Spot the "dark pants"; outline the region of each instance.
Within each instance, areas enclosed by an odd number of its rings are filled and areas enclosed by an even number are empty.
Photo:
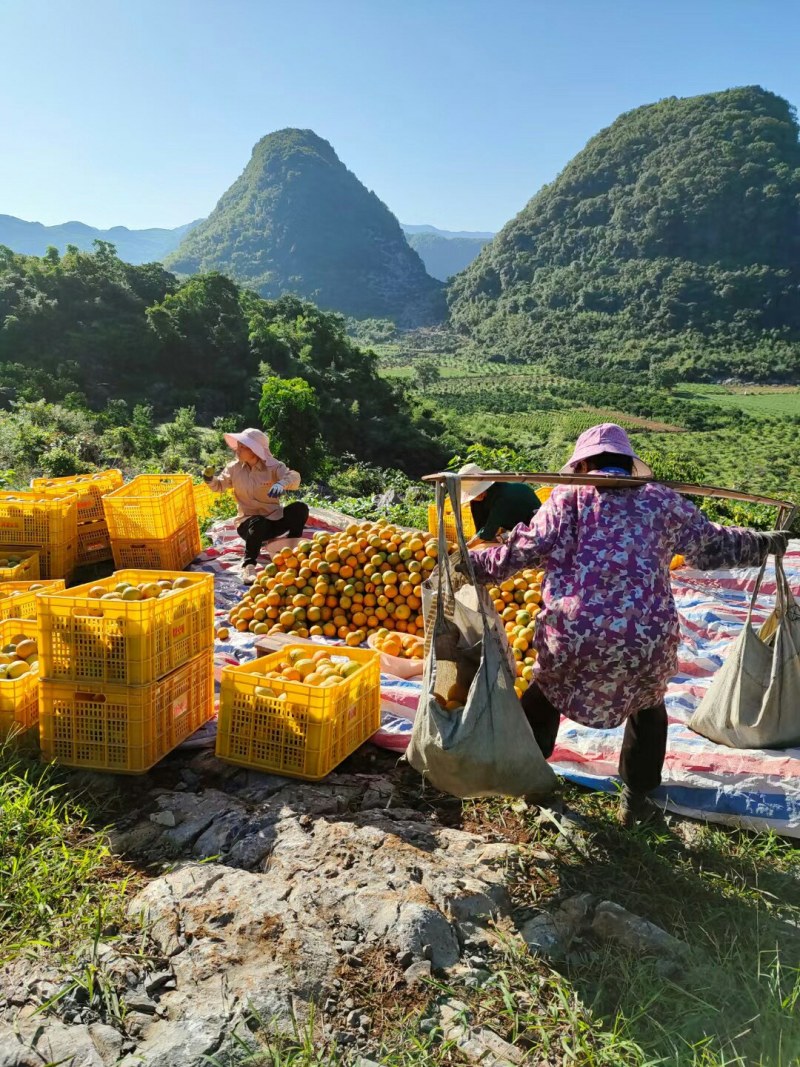
[[[299,500],[284,506],[282,519],[271,520],[261,516],[251,516],[244,519],[237,529],[238,534],[245,541],[244,565],[255,564],[264,543],[281,536],[298,537],[302,536],[309,513],[309,507]]]
[[[627,719],[619,763],[619,773],[624,783],[634,792],[647,793],[657,788],[661,783],[661,776],[666,752],[668,720],[665,706],[663,702],[655,706],[643,709],[634,713]],[[551,704],[538,686],[534,682],[521,697],[522,706],[538,745],[546,759],[550,757],[554,749],[561,716],[559,711]]]

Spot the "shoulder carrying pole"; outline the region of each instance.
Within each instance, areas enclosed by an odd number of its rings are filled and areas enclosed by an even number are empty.
[[[717,487],[630,477],[612,477],[600,475],[567,475],[549,472],[528,472],[512,473],[496,471],[481,472],[481,480],[496,482],[517,482],[550,485],[590,485],[609,489],[638,487],[653,482],[664,485],[681,494],[711,498],[728,499],[772,507],[778,510],[776,529],[786,529],[791,523],[797,510],[796,505],[789,501]],[[426,482],[444,482],[447,477],[453,477],[452,472],[440,472],[424,476],[422,480]],[[464,480],[476,480],[473,476]]]

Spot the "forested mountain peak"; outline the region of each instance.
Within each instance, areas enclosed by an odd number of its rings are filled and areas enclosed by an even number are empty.
[[[531,359],[552,349],[547,339],[556,321],[565,320],[557,332],[568,350],[591,347],[591,336],[604,332],[603,344],[629,342],[634,333],[657,340],[694,330],[724,347],[763,339],[800,341],[800,148],[796,115],[786,100],[756,85],[682,99],[671,97],[626,113],[591,139],[550,185],[543,187],[454,282],[449,293],[454,323],[494,342],[513,339]]]
[[[408,246],[398,221],[376,194],[366,189],[339,159],[331,145],[312,131],[289,128],[264,136],[255,146],[245,170],[222,197],[210,216],[189,234],[168,262],[172,268],[187,275],[213,268],[271,298],[290,291],[312,299],[319,305],[355,316],[389,317],[406,324],[429,321],[437,316],[440,284],[428,275],[418,255]]]

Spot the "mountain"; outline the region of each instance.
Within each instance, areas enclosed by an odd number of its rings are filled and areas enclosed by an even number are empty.
[[[408,244],[418,253],[430,275],[443,281],[465,269],[475,258],[491,236],[467,237],[447,236],[447,232],[429,232],[433,227],[418,227],[419,232],[409,232],[408,228],[404,227]]]
[[[425,224],[419,225],[401,223],[401,226],[406,235],[432,235],[446,239],[471,238],[479,238],[488,240],[495,236],[494,232],[488,231],[455,231],[443,230],[433,226]]]
[[[183,237],[196,225],[197,221],[171,229],[153,228],[134,231],[120,225],[104,231],[76,221],[47,227],[37,222],[28,222],[13,216],[0,214],[0,244],[18,253],[41,256],[48,246],[54,246],[63,254],[70,243],[83,251],[91,251],[93,240],[109,241],[115,245],[120,258],[132,264],[161,261],[167,254],[177,248]]]
[[[398,221],[376,194],[368,190],[339,159],[331,145],[310,130],[286,129],[267,135],[256,144],[245,170],[219,201],[211,215],[186,236],[168,262],[170,268],[185,275],[215,269],[271,298],[289,292],[311,299],[320,306],[356,317],[391,318],[404,326],[434,322],[443,312],[440,282],[430,277],[417,253],[408,246]]]
[[[551,184],[540,190],[449,287],[451,320],[458,329],[518,360],[571,362],[574,369],[618,363],[660,379],[678,376],[715,377],[726,373],[789,380],[800,372],[800,151],[796,114],[786,101],[756,85],[684,99],[671,98],[628,112],[594,137]]]

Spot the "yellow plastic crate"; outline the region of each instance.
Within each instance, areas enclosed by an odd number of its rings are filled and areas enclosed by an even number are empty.
[[[39,557],[39,571],[42,579],[53,580],[64,580],[70,577],[75,568],[77,556],[77,535],[72,541],[63,543],[53,543],[42,545],[0,545],[0,552],[7,552],[36,551]]]
[[[19,740],[25,739],[23,735],[38,723],[38,699],[39,677],[38,668],[19,678],[0,680],[0,739],[5,739],[14,731]],[[36,638],[36,622],[31,619],[8,618],[0,622],[0,647],[6,646],[16,634],[22,634],[30,638]]]
[[[264,678],[264,674],[285,658],[292,648],[309,651],[309,645],[288,645],[281,651],[232,668],[224,668],[222,674],[216,755],[225,761],[247,767],[312,781],[322,779],[380,728],[380,674],[379,655],[376,651],[339,647],[329,649],[333,654],[362,664],[362,668],[336,686],[322,688],[295,682]]]
[[[26,490],[14,492],[0,491],[0,544],[31,545],[68,542],[75,539],[77,524],[77,509],[76,498],[71,494],[47,497]]]
[[[549,498],[552,493],[554,487],[546,486],[541,486],[536,490],[536,494],[540,501],[542,503],[546,502]]]
[[[101,518],[95,521],[79,524],[77,539],[77,565],[82,566],[111,560],[113,556],[110,537],[105,519]]]
[[[116,568],[158,569],[165,570],[181,570],[201,553],[201,543],[197,518],[192,518],[190,522],[164,539],[123,539],[111,536],[111,547]]]
[[[445,535],[449,543],[456,544],[457,536],[455,518],[450,501],[446,498],[444,507]],[[461,509],[462,522],[465,538],[469,539],[477,532],[469,504],[462,504]],[[436,505],[431,503],[428,507],[428,532],[434,536],[438,535],[438,517]]]
[[[33,549],[21,549],[17,552],[8,552],[4,549],[0,549],[0,583],[12,581],[36,581],[40,576],[39,553]],[[19,562],[14,564],[8,559],[9,555],[18,558]]]
[[[54,579],[31,582],[7,582],[0,585],[0,620],[15,618],[36,620],[41,594],[64,590],[65,584],[64,579]]]
[[[147,684],[165,675],[193,657],[214,646],[214,582],[211,574],[157,571],[121,570],[108,578],[74,587],[38,600],[39,645],[42,676],[49,680],[136,685]],[[99,586],[110,592],[121,580],[135,585],[144,582],[156,582],[162,578],[187,580],[188,585],[162,598],[141,600],[103,600],[89,596],[90,590]]]
[[[104,520],[104,513],[102,499],[104,495],[122,486],[124,480],[121,472],[115,468],[96,473],[55,478],[34,478],[31,482],[31,488],[40,495],[51,497],[72,493],[77,497],[77,522],[82,523]]]
[[[104,512],[112,540],[121,539],[135,540],[164,539],[196,520],[196,514],[191,476],[187,475],[139,475],[127,484],[103,497]]]
[[[227,498],[234,502],[235,499],[233,493],[229,490],[223,493],[215,493],[203,482],[193,483],[193,491],[197,516],[200,522],[204,521],[208,517],[215,502],[220,499]]]
[[[42,758],[72,767],[131,774],[144,773],[214,716],[213,652],[209,649],[157,682],[139,686],[75,684],[42,680],[39,689],[39,733]]]

